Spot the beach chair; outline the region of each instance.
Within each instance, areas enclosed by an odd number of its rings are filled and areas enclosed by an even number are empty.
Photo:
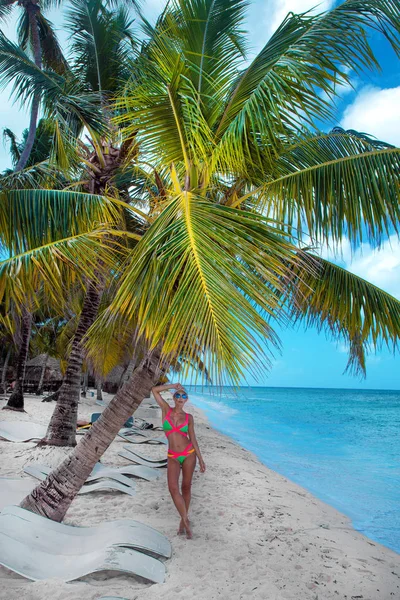
[[[27,421],[0,421],[0,438],[12,442],[19,442],[38,441],[45,437],[47,431],[47,427],[39,424]]]
[[[118,455],[129,460],[138,464],[152,468],[162,468],[167,466],[167,459],[154,460],[137,453],[131,450],[129,446],[124,446],[124,450],[119,452]]]
[[[170,542],[164,535],[147,525],[131,519],[110,521],[87,527],[77,526],[72,526],[56,522],[16,506],[6,506],[0,514],[0,531],[4,533],[15,529],[17,520],[21,521],[21,530],[26,529],[27,535],[21,539],[42,550],[54,549],[55,553],[68,554],[87,553],[95,550],[100,547],[117,546],[132,548],[141,552],[150,553],[155,556],[170,558],[172,550]]]
[[[123,484],[133,486],[135,485],[129,477],[135,477],[150,481],[158,479],[160,475],[156,470],[145,466],[133,465],[118,467],[104,465],[101,463],[97,463],[92,472],[87,479],[86,483],[99,480],[100,479],[112,479],[118,481]],[[42,471],[46,476],[50,473],[52,469],[50,466],[34,463],[34,467]]]
[[[96,481],[84,483],[78,493],[80,495],[92,492],[101,491],[118,491],[129,495],[134,496],[136,492],[136,488],[134,482],[130,479],[121,475],[119,477],[124,477],[124,483],[115,479],[103,478],[96,480]],[[43,465],[38,465],[26,465],[23,470],[26,473],[41,481],[45,480],[52,470],[52,469]]]
[[[19,504],[37,485],[32,479],[26,478],[16,478],[0,477],[0,510],[9,505],[14,504]]]
[[[152,557],[128,548],[115,547],[99,548],[89,553],[78,553],[74,555],[60,555],[53,551],[48,552],[31,547],[24,541],[17,540],[0,532],[0,564],[26,578],[35,581],[51,579],[58,579],[65,582],[72,581],[95,572],[104,571],[113,571],[135,576],[139,576],[153,583],[163,583],[165,579],[165,568],[162,562]]]
[[[166,445],[167,441],[165,437],[160,437],[156,438],[152,437],[148,430],[138,430],[134,429],[130,430],[123,429],[119,431],[118,436],[131,443],[136,444],[148,443],[151,444],[162,444]]]
[[[134,426],[134,422],[133,417],[129,417],[126,422],[125,422],[123,427],[126,428],[130,428]],[[102,414],[103,413],[92,413],[91,418],[91,424],[92,424],[97,420],[99,419]]]
[[[87,481],[105,477],[110,478],[114,478],[116,473],[123,476],[130,477],[135,477],[149,481],[157,480],[161,475],[154,468],[150,468],[146,466],[137,465],[117,466],[106,466],[100,463],[97,463]]]

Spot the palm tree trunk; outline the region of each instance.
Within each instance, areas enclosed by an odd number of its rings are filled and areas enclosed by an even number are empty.
[[[23,309],[21,319],[21,342],[17,362],[16,381],[14,389],[8,400],[7,405],[2,409],[6,409],[24,412],[24,404],[23,387],[25,375],[25,371],[30,339],[31,335],[32,315],[24,306]]]
[[[91,472],[96,463],[114,439],[123,424],[140,404],[144,397],[149,396],[152,387],[157,383],[160,374],[159,351],[154,351],[150,357],[144,360],[135,371],[130,381],[121,388],[97,421],[92,426],[77,446],[58,468],[52,471],[50,475],[22,501],[21,507],[56,521],[62,521],[71,503]]]
[[[17,172],[24,169],[29,159],[33,146],[35,139],[37,126],[37,122],[40,102],[40,94],[35,94],[33,98],[31,110],[30,121],[29,127],[28,134],[24,148],[21,154],[17,164],[15,168],[15,172]]]
[[[91,283],[86,293],[79,321],[78,327],[75,334],[63,382],[58,392],[58,396],[57,403],[50,421],[46,435],[41,444],[57,446],[76,446],[76,429],[78,406],[80,396],[81,380],[81,373],[83,361],[83,350],[82,341],[88,330],[95,320],[99,307],[101,295],[96,288],[94,283]]]
[[[134,371],[137,361],[136,353],[134,353],[123,375],[122,383],[124,384],[125,383],[129,381]]]
[[[46,354],[45,356],[44,363],[42,366],[42,368],[39,382],[38,387],[36,391],[36,395],[41,395],[44,381],[45,374],[48,362],[48,355]]]
[[[28,161],[35,140],[40,101],[40,93],[35,93],[32,102],[29,128],[26,142],[15,169],[16,172],[24,169]],[[40,70],[42,67],[42,55],[37,18],[37,13],[40,12],[40,7],[36,4],[30,3],[26,6],[31,34],[34,56],[35,63]]]
[[[102,392],[102,380],[99,378],[97,378],[96,381],[97,399],[99,401],[103,401]]]
[[[6,384],[7,374],[9,362],[11,355],[12,350],[11,346],[10,346],[7,353],[3,367],[2,371],[1,386],[1,393],[5,394],[6,392]]]

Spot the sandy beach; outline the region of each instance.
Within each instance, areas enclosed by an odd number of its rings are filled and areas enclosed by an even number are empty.
[[[167,577],[163,585],[150,585],[131,578],[103,572],[69,584],[56,580],[31,582],[0,566],[0,600],[94,600],[106,596],[117,596],[131,600],[174,600],[179,598],[202,600],[343,600],[388,600],[400,598],[400,555],[370,540],[353,529],[348,518],[314,497],[304,489],[264,466],[255,456],[210,427],[203,414],[191,404],[187,408],[195,417],[197,436],[207,467],[204,476],[197,469],[194,476],[191,515],[194,539],[190,541],[177,536],[178,517],[167,490],[165,469],[159,480],[152,482],[137,480],[137,494],[133,497],[116,493],[93,493],[75,499],[64,522],[73,525],[89,525],[112,519],[133,518],[148,524],[169,537],[173,547],[173,557],[166,561]],[[55,466],[65,454],[64,449],[37,449],[33,443],[22,444],[0,441],[0,475],[5,476],[23,476],[23,465],[37,461]],[[7,411],[0,412],[0,420],[21,420],[47,424],[54,406],[32,396],[26,396],[26,413],[21,415]],[[118,454],[126,442],[116,439],[101,460],[106,465],[127,464]],[[95,404],[95,398],[89,397],[80,402],[79,418],[88,418],[92,412],[99,412],[103,409]],[[137,450],[152,457],[165,457],[165,446],[140,445]]]

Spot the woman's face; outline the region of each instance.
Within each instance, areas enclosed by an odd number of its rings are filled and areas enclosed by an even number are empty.
[[[188,399],[188,395],[186,391],[180,391],[174,393],[173,398],[175,402],[175,406],[178,408],[183,408]]]

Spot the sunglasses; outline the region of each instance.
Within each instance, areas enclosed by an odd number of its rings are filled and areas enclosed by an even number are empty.
[[[174,396],[174,398],[178,399],[181,398],[185,400],[188,399],[188,395],[185,393],[179,394],[181,393],[175,393]]]

